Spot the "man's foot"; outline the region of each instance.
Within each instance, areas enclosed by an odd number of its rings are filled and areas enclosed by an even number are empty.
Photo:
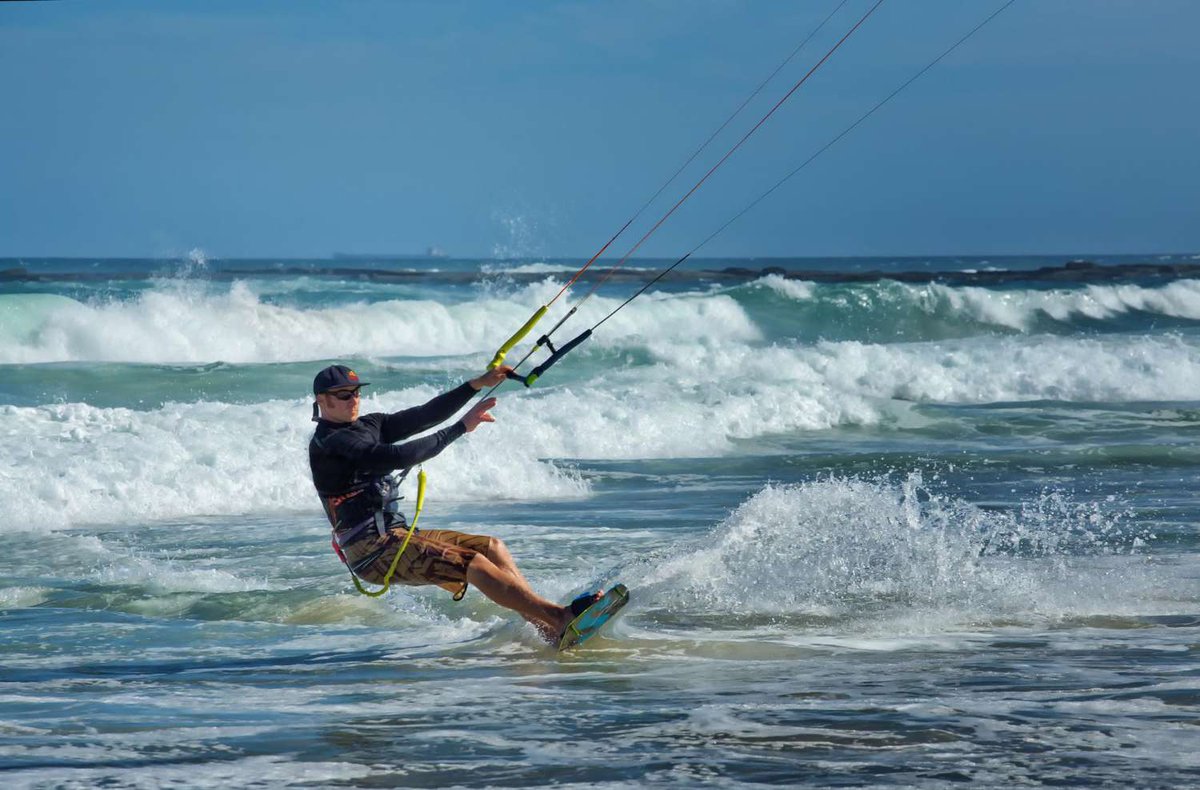
[[[568,605],[561,608],[561,616],[558,622],[552,630],[542,628],[542,635],[551,645],[558,645],[568,625],[588,608],[601,599],[605,591],[600,591],[585,593],[577,597]]]
[[[583,613],[584,611],[603,597],[604,591],[600,590],[595,592],[585,593],[575,598],[567,607],[571,613],[571,617],[564,626],[576,617]]]

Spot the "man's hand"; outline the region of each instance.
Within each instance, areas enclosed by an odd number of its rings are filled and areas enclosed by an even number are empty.
[[[497,402],[496,398],[492,397],[480,401],[470,408],[461,419],[466,431],[471,433],[482,422],[494,422],[495,418],[488,411],[495,406]]]
[[[501,365],[494,369],[489,370],[480,376],[469,381],[469,384],[477,391],[496,386],[505,380],[507,373],[512,372],[512,367],[505,365]]]

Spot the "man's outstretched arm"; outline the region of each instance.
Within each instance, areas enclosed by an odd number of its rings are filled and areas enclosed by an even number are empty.
[[[476,393],[486,387],[492,387],[502,382],[511,368],[507,366],[501,366],[466,382],[455,389],[434,398],[422,405],[392,413],[386,417],[382,426],[382,441],[387,442],[395,442],[429,429],[450,418],[469,402]]]

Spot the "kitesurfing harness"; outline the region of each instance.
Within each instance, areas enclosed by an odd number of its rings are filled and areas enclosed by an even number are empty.
[[[387,592],[401,557],[415,532],[424,503],[427,477],[423,468],[418,471],[418,486],[413,520],[384,578],[382,588],[372,592],[364,588],[357,573],[381,556],[397,538],[390,530],[407,525],[405,519],[399,508],[399,486],[410,472],[411,468],[398,475],[382,475],[371,478],[356,490],[334,497],[322,498],[322,503],[332,524],[332,548],[351,573],[352,581],[359,592],[370,597],[379,597]],[[371,528],[383,542],[377,549],[351,564],[343,549],[355,541],[369,536]],[[362,517],[347,528],[342,528],[342,516],[353,511]]]
[[[315,486],[333,530],[333,548],[354,576],[357,590],[376,597],[388,589],[399,565],[398,560],[415,534],[417,520],[424,503],[426,477],[423,471],[418,475],[419,484],[413,526],[405,531],[407,524],[399,508],[401,482],[410,469],[419,468],[467,431],[461,421],[418,438],[411,437],[449,419],[476,394],[469,381],[418,406],[391,413],[370,413],[343,424],[321,419],[309,443],[309,460]],[[383,590],[370,594],[361,585],[358,576],[365,571],[368,562],[379,560],[362,580],[383,584]],[[380,557],[391,558],[390,567],[384,573]],[[364,550],[370,557],[360,557]],[[353,543],[356,551],[347,550]]]

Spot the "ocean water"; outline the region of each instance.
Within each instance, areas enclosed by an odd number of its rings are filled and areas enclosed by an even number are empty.
[[[307,472],[311,376],[326,363],[347,362],[372,382],[363,411],[412,406],[480,371],[499,344],[560,287],[580,261],[208,261],[197,255],[184,261],[2,259],[0,269],[0,783],[3,787],[738,787],[759,784],[823,787],[1200,787],[1200,278],[1195,255],[1094,258],[1092,267],[1052,257],[697,261],[622,311],[532,388],[504,385],[495,418],[425,466],[431,482],[422,524],[501,536],[537,589],[561,601],[590,585],[626,582],[632,602],[610,629],[577,652],[556,656],[527,625],[473,591],[459,604],[437,589],[401,588],[378,600],[358,596],[334,554]],[[664,262],[636,261],[584,303],[560,341],[602,318]],[[543,326],[575,303],[564,299]]]

